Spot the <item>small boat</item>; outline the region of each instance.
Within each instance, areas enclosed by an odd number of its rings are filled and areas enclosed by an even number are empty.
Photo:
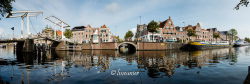
[[[186,45],[185,45],[180,49],[185,50],[198,50],[209,49],[220,48],[231,47],[231,44],[230,46],[228,41],[223,41],[208,43],[210,42],[200,41],[193,41],[191,42],[190,42]]]
[[[119,50],[120,50],[120,52],[124,53],[128,52],[128,50],[127,45],[122,45]]]
[[[238,47],[245,46],[248,44],[246,42],[242,40],[239,40],[234,43],[234,47]]]
[[[0,45],[0,48],[6,48],[6,45]]]

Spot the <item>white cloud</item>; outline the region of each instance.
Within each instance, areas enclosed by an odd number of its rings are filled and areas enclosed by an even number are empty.
[[[111,3],[107,5],[106,5],[105,9],[109,12],[115,13],[116,12],[121,9],[120,8],[120,7],[118,3],[113,2]]]
[[[137,30],[137,28],[133,28],[129,30],[132,31],[134,35],[135,35],[135,34]]]
[[[4,39],[4,37],[6,37],[4,29],[1,27],[0,28],[0,39]]]
[[[3,28],[0,28],[0,35],[3,34],[4,31]]]

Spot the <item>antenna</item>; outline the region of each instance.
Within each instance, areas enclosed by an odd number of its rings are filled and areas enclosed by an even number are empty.
[[[139,16],[140,20],[140,25],[141,23],[141,16]]]

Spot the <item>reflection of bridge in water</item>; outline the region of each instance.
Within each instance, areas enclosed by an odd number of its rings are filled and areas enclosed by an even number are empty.
[[[8,64],[9,63],[26,64],[18,67],[22,69],[28,69],[31,75],[33,70],[40,69],[35,65],[40,65],[40,68],[46,68],[50,69],[46,72],[54,75],[50,75],[48,79],[51,81],[55,80],[59,81],[64,79],[71,75],[70,71],[72,67],[73,68],[82,68],[83,71],[87,72],[92,70],[98,67],[97,72],[104,73],[113,68],[111,68],[115,66],[111,64],[117,59],[120,59],[124,61],[128,64],[136,64],[136,68],[132,70],[146,72],[149,77],[156,78],[160,77],[161,78],[165,76],[170,77],[176,73],[176,69],[182,67],[186,70],[195,69],[199,71],[200,68],[207,66],[216,66],[216,64],[222,62],[220,61],[227,62],[230,64],[234,64],[237,60],[236,50],[233,48],[226,48],[224,49],[219,49],[199,51],[189,52],[175,51],[171,50],[167,51],[138,51],[133,54],[127,55],[129,54],[121,54],[117,51],[113,50],[84,50],[80,52],[68,51],[52,51],[44,52],[33,54],[17,54],[17,60],[12,62],[5,62]],[[54,71],[52,70],[56,70],[56,74]],[[197,72],[198,74],[203,72]]]
[[[17,45],[14,45],[16,49],[17,52],[34,52],[34,51],[38,49],[36,48],[41,48],[36,45],[42,45],[46,46],[55,47],[60,43],[58,42],[60,41],[49,38],[45,37],[35,37],[37,38],[32,38],[20,39],[4,40],[0,40],[0,43],[14,43]],[[45,43],[33,42],[35,41],[45,41]],[[47,42],[50,41],[50,44]]]

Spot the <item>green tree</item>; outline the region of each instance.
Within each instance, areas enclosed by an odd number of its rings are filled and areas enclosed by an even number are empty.
[[[244,40],[249,43],[250,43],[250,38],[247,37],[246,36]]]
[[[9,13],[11,13],[13,7],[12,6],[12,2],[16,1],[14,0],[1,0],[0,3],[0,13],[3,18],[4,16],[4,14]],[[1,18],[0,17],[0,19],[1,19]]]
[[[239,10],[240,6],[246,6],[247,7],[249,3],[249,0],[240,0],[240,2],[236,5],[235,9],[238,10]]]
[[[216,43],[218,38],[220,38],[220,34],[217,32],[215,33],[213,33],[213,38],[215,38],[216,39]]]
[[[147,28],[148,32],[151,32],[153,35],[152,40],[153,38],[153,42],[154,40],[154,33],[156,33],[159,27],[159,24],[153,20],[152,21],[148,23]]]
[[[187,35],[189,38],[190,40],[190,37],[194,36],[198,36],[196,35],[196,31],[192,29],[188,29],[187,31]]]
[[[69,39],[70,39],[73,35],[72,31],[70,29],[66,29],[64,33],[64,36]]]
[[[123,40],[118,36],[114,36],[114,39],[118,40],[116,41],[119,42],[123,42]]]
[[[237,30],[233,28],[234,29],[230,29],[228,32],[231,37],[231,40],[232,42],[237,39],[235,38],[237,35],[238,34]]]
[[[131,41],[133,36],[134,36],[133,32],[131,31],[129,31],[125,34],[124,39],[127,41]]]

